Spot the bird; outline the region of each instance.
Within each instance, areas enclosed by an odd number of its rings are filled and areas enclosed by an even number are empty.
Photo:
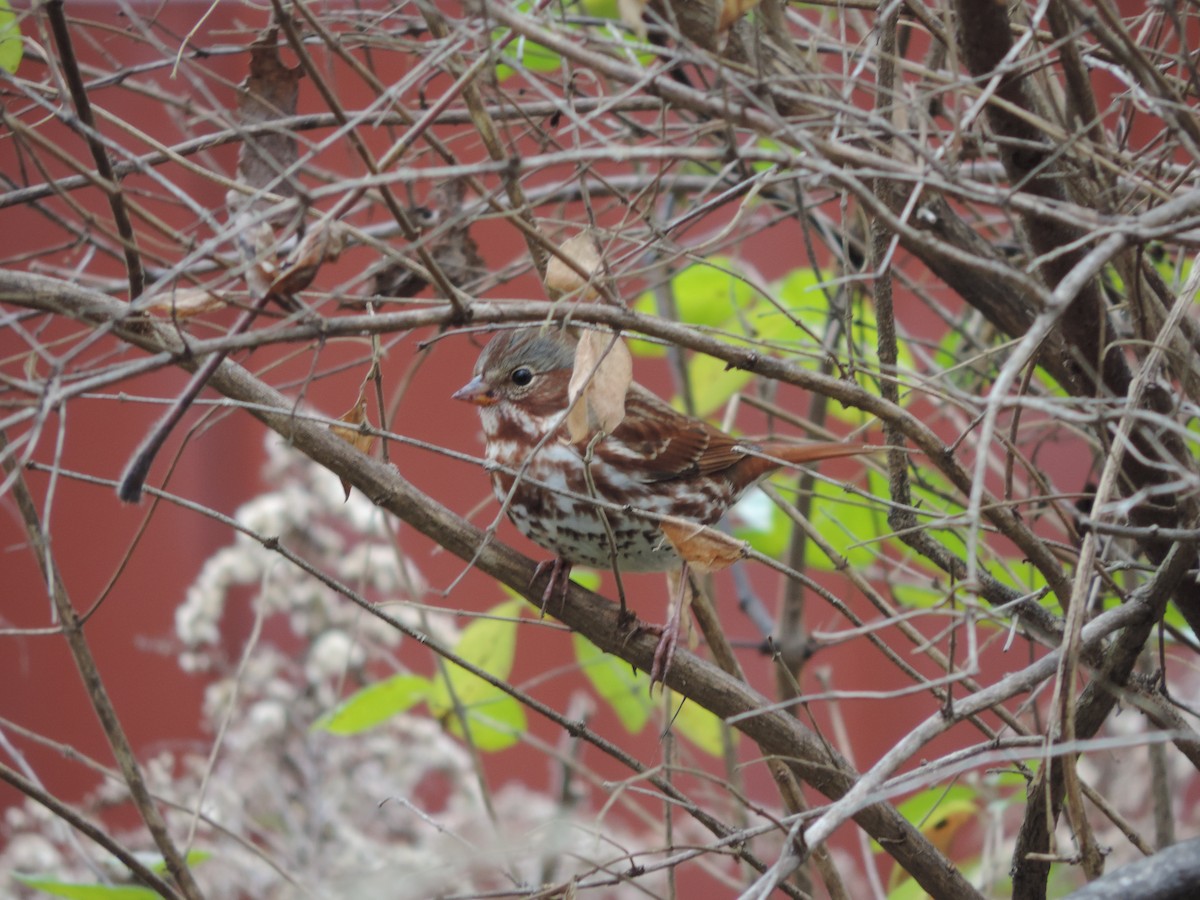
[[[556,591],[565,591],[572,565],[580,565],[626,573],[665,572],[686,564],[659,525],[666,517],[715,526],[748,489],[783,466],[875,452],[871,446],[844,442],[745,441],[701,419],[685,414],[634,381],[625,394],[625,415],[609,434],[594,428],[580,440],[572,440],[566,422],[578,340],[566,329],[545,325],[503,330],[491,338],[478,357],[471,380],[451,396],[477,406],[495,496],[518,531],[556,557],[538,567],[535,580],[549,564],[552,573],[543,598],[543,610]],[[678,603],[674,621],[664,626],[651,671],[651,683],[662,680],[673,658],[678,629]]]

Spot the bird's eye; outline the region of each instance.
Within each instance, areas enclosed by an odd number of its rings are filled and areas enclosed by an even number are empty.
[[[534,373],[527,367],[521,367],[514,370],[511,375],[512,382],[518,386],[526,386],[534,379]]]

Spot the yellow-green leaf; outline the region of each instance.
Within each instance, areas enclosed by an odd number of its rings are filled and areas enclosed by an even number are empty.
[[[735,263],[725,257],[714,257],[707,261],[695,263],[677,273],[671,280],[669,288],[674,298],[675,312],[682,323],[718,328],[724,326],[736,317],[738,311],[747,308],[753,303],[756,292],[749,282],[739,274]],[[659,345],[641,341],[630,341],[630,348],[635,355],[650,356],[663,356],[666,350]],[[657,313],[657,300],[654,291],[646,291],[638,297],[634,305],[637,311],[649,314]]]
[[[316,721],[312,727],[316,730],[322,730],[341,735],[357,734],[375,727],[390,718],[408,710],[425,699],[431,690],[430,680],[415,674],[400,674],[363,688],[346,699],[333,710]]]
[[[502,63],[496,66],[496,76],[498,81],[503,81],[515,74],[521,69],[536,72],[556,71],[561,65],[561,55],[535,42],[528,40],[522,36],[518,36],[504,47],[500,57],[512,61],[512,65]],[[504,31],[496,31],[496,36],[504,35]]]
[[[573,632],[572,637],[577,661],[599,696],[613,709],[624,728],[631,734],[637,734],[643,729],[650,715],[653,702],[649,692],[649,680],[646,674],[635,669],[619,658],[605,653],[580,634]]]
[[[144,887],[129,885],[108,885],[96,883],[73,883],[46,876],[11,873],[15,880],[46,894],[71,900],[156,900],[160,896],[158,892]]]
[[[185,862],[190,868],[206,861],[214,856],[213,851],[194,849],[188,851],[185,856]],[[167,863],[159,854],[149,854],[149,861],[147,865],[151,870],[160,873],[167,873]],[[146,859],[146,854],[139,854],[139,858]]]
[[[12,74],[16,73],[23,55],[23,43],[19,23],[15,14],[12,10],[9,0],[0,0],[0,68]]]
[[[977,789],[965,784],[955,784],[948,786],[935,786],[917,793],[897,805],[896,809],[903,817],[929,838],[931,829],[937,829],[941,820],[959,816],[964,813],[976,813],[979,807],[979,797]],[[872,851],[878,853],[883,851],[877,842],[871,841]]]
[[[479,749],[491,751],[501,749],[516,743],[526,724],[523,708],[511,697],[490,683],[461,667],[447,662],[432,686],[427,701],[430,710],[452,734],[463,738],[464,730],[456,711],[456,704],[466,711],[471,740]],[[518,619],[524,604],[524,600],[509,600],[489,610],[487,614],[471,623],[463,632],[454,649],[456,654],[499,680],[507,679],[514,661]]]
[[[583,636],[576,633],[572,637],[577,661],[599,696],[610,705],[627,731],[632,734],[640,733],[659,703],[651,694],[648,676],[617,657],[604,653]],[[722,732],[725,726],[718,717],[696,704],[684,701],[672,721],[672,726],[678,733],[705,753],[719,757],[723,755],[724,747]]]
[[[76,900],[154,900],[159,897],[158,893],[148,888],[132,885],[114,885],[95,883],[77,883],[64,881],[54,876],[12,873],[13,879],[48,895]],[[159,873],[165,872],[166,866],[161,856],[152,854],[137,854],[148,868]],[[194,866],[214,856],[210,851],[193,850],[186,853],[187,866]]]
[[[712,756],[720,758],[724,755],[725,741],[724,734],[727,728],[723,721],[713,713],[693,702],[684,700],[673,719],[672,725],[675,730],[702,751]],[[730,734],[732,740],[736,740],[736,731]]]
[[[470,623],[463,631],[453,650],[458,656],[499,679],[505,679],[511,673],[514,657],[518,622],[524,603],[514,599],[498,604]],[[447,675],[459,701],[470,703],[474,698],[472,692],[488,684],[460,667],[451,665],[447,669]],[[445,685],[437,685],[433,699],[440,699],[438,692]]]
[[[691,386],[695,415],[700,416],[708,416],[721,408],[736,393],[740,391],[752,381],[754,375],[748,371],[729,368],[723,360],[701,354],[692,357],[687,367],[689,382]]]
[[[898,811],[915,826],[925,838],[944,855],[950,856],[951,845],[959,832],[978,815],[980,805],[977,793],[971,786],[958,784],[947,787],[935,787],[921,792],[899,805]],[[913,894],[913,886],[918,884],[897,864],[892,870],[888,884],[890,900],[902,900],[924,896],[922,889]],[[872,842],[876,853],[881,850],[878,844]]]
[[[487,752],[494,752],[505,749],[518,743],[519,737],[527,728],[527,719],[522,706],[516,699],[489,685],[490,696],[483,697],[467,708],[467,720],[469,725],[471,742],[478,749]],[[460,739],[465,739],[466,735],[457,715],[451,710],[440,718],[449,732]]]
[[[878,507],[853,493],[848,492],[840,485],[818,479],[814,483],[814,497],[811,507],[810,520],[823,539],[855,568],[863,570],[874,564],[880,552],[875,540],[882,534],[891,533],[887,530],[886,517]],[[811,541],[806,546],[806,564],[810,567],[822,569],[834,568],[828,556]]]

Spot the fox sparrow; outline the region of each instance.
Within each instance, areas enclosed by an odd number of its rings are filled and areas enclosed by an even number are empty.
[[[574,339],[564,331],[532,327],[500,332],[486,345],[475,366],[473,379],[452,395],[479,408],[496,498],[507,503],[507,515],[522,533],[557,556],[545,600],[564,587],[572,564],[630,572],[666,571],[682,563],[658,524],[663,516],[681,517],[705,525],[715,525],[748,488],[781,466],[868,453],[872,448],[844,443],[745,442],[703,421],[683,414],[637,384],[630,385],[625,400],[625,417],[611,433],[572,442],[564,422],[576,352]],[[664,674],[673,652],[675,634],[663,634],[670,643],[657,657],[652,677]]]

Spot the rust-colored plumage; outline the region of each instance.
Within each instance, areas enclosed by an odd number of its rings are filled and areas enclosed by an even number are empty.
[[[496,496],[502,501],[512,495],[507,514],[523,533],[567,563],[609,568],[615,563],[621,571],[664,571],[679,564],[679,557],[665,540],[656,520],[664,516],[682,517],[706,525],[715,524],[750,486],[780,467],[872,452],[870,447],[843,443],[748,442],[740,440],[701,420],[685,415],[635,383],[626,395],[626,416],[611,434],[571,443],[562,422],[575,355],[574,340],[559,330],[525,328],[500,333],[487,344],[475,367],[473,380],[453,395],[478,405],[484,429],[487,458],[499,467],[492,473]],[[600,519],[601,509],[608,520],[609,530]]]
[[[525,328],[498,333],[480,355],[471,381],[452,396],[477,405],[485,433],[487,459],[496,466],[492,473],[494,492],[521,533],[556,555],[542,605],[566,586],[571,566],[577,564],[626,572],[664,571],[686,563],[658,524],[670,516],[672,533],[678,537],[680,519],[713,526],[749,487],[780,467],[872,452],[870,447],[841,443],[744,442],[699,419],[682,414],[640,386],[631,383],[624,398],[625,416],[609,433],[571,434],[566,424],[576,352],[576,341],[560,330]],[[651,682],[664,680],[677,645],[682,595],[675,602],[656,649],[650,671]],[[694,543],[687,539],[679,548],[687,556]]]

